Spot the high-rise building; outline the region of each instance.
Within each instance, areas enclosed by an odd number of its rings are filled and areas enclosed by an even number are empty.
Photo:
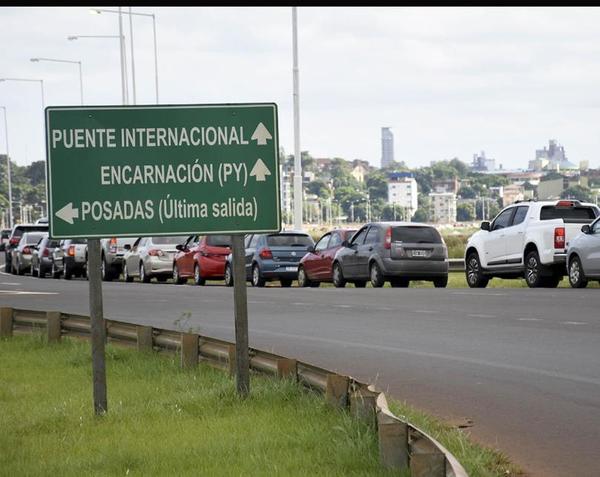
[[[391,131],[390,127],[382,127],[381,130],[382,155],[381,158],[381,168],[386,167],[394,162],[394,155],[393,134]]]

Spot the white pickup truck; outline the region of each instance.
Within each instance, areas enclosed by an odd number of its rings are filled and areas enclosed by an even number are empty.
[[[566,249],[570,240],[580,233],[582,224],[588,224],[600,215],[600,210],[596,205],[575,200],[561,200],[557,201],[519,201],[502,210],[491,223],[487,221],[482,222],[481,229],[469,238],[465,251],[465,272],[468,285],[472,288],[485,288],[492,277],[513,278],[524,277],[529,287],[556,287],[566,272]]]

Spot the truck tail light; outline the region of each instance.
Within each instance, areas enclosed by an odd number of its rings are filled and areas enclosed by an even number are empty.
[[[269,248],[265,247],[260,250],[259,255],[262,259],[273,259],[272,251]]]
[[[44,258],[45,257],[48,257],[49,255],[49,249],[47,248],[45,248],[42,254]]]
[[[67,253],[68,256],[73,257],[75,256],[75,247],[76,246],[73,245],[69,246]]]
[[[554,231],[554,248],[557,249],[561,249],[565,248],[565,228],[563,227],[556,227]]]
[[[31,254],[31,248],[29,246],[25,246],[23,249],[22,253],[25,254]]]
[[[109,245],[109,249],[110,253],[116,253],[117,251],[117,239],[113,237],[113,238],[110,239]]]
[[[148,251],[148,254],[151,256],[157,256],[159,257],[164,255],[164,253],[162,250],[158,249],[152,249]]]
[[[384,244],[384,248],[387,249],[391,249],[391,243],[392,231],[392,227],[388,227],[388,228],[385,235]]]

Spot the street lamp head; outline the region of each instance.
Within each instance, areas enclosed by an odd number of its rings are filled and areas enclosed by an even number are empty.
[[[31,58],[30,61],[33,62],[38,62],[40,61],[39,58]]]
[[[67,39],[71,41],[73,40],[77,40],[78,38],[78,36],[68,36]]]

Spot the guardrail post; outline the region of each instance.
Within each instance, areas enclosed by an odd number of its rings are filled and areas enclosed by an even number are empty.
[[[282,358],[277,360],[277,374],[279,378],[292,378],[293,380],[297,380],[297,360],[295,359]]]
[[[228,368],[230,376],[235,376],[236,372],[236,349],[235,345],[231,344],[229,345],[228,346]]]
[[[184,368],[190,368],[198,366],[199,350],[199,334],[183,333],[181,335],[181,366]]]
[[[377,415],[378,435],[380,462],[385,467],[393,469],[402,469],[407,468],[409,464],[408,449],[408,428],[407,424],[379,411]]]
[[[366,390],[362,390],[358,389],[350,394],[350,409],[351,413],[355,418],[366,421],[370,425],[375,426],[376,422],[376,393]]]
[[[13,337],[13,308],[3,307],[0,310],[0,337]]]
[[[410,473],[411,477],[446,477],[446,460],[444,454],[440,453],[418,453],[410,455]]]
[[[136,329],[137,333],[137,347],[138,351],[153,351],[153,328],[149,326],[138,325]]]
[[[327,374],[326,390],[325,393],[326,401],[332,406],[346,409],[349,403],[348,397],[349,383],[349,377],[336,374]]]
[[[61,312],[50,312],[49,310],[46,314],[47,326],[46,324],[47,335],[47,339],[48,343],[55,342],[59,342],[61,339]]]

